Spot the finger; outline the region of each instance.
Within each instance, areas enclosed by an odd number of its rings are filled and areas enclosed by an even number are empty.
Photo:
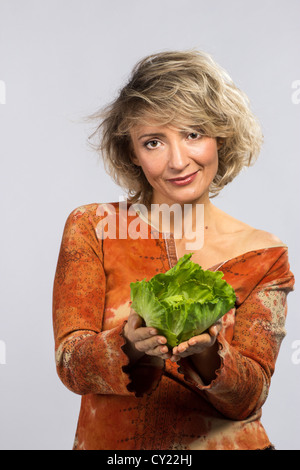
[[[138,314],[133,311],[132,312],[128,317],[127,324],[128,324],[127,329],[130,340],[135,342],[141,340],[157,335],[157,331],[155,328],[149,327],[144,327],[143,324],[144,324],[143,320]]]
[[[155,345],[159,344],[158,343],[158,338],[159,338],[163,339],[163,343],[160,344],[164,344],[166,341],[164,337],[158,335],[156,330],[150,327],[139,327],[134,330],[131,331],[131,340],[135,343],[142,343],[146,341],[148,341],[149,342],[145,344]]]
[[[147,354],[151,356],[154,356],[159,357],[163,359],[170,359],[172,355],[167,346],[158,346],[145,352]]]
[[[172,351],[173,355],[178,356],[176,355],[180,355],[186,351],[189,347],[188,341],[183,343],[178,344],[180,345],[174,347]]]
[[[166,345],[167,341],[165,337],[159,336],[154,336],[156,337],[147,338],[136,342],[135,345],[136,349],[137,349],[141,352],[149,353],[151,351],[155,350],[155,354],[159,353],[158,352],[158,348],[160,348],[160,352],[164,353],[168,352],[168,348]]]
[[[180,355],[175,355],[173,354],[170,359],[172,362],[177,362],[181,359]]]
[[[173,355],[183,357],[186,353],[190,354],[191,349],[192,351],[193,345],[189,345],[188,342],[186,342],[178,345],[177,347],[173,348],[173,352],[172,350]]]
[[[205,333],[203,333],[200,335],[195,336],[189,339],[186,343],[188,347],[202,345],[202,346],[206,346],[210,344],[211,340],[211,335],[207,332]]]
[[[128,326],[131,330],[135,330],[143,325],[140,318],[136,315],[131,315],[133,316],[128,317],[127,324],[128,322]]]
[[[201,353],[205,349],[212,346],[215,341],[215,338],[211,336],[207,333],[202,334],[191,338],[186,342],[184,342],[173,348],[172,353],[175,356],[180,356],[181,358],[186,357],[193,354]]]
[[[222,323],[223,322],[219,321],[217,322],[209,328],[209,333],[212,337],[216,337],[219,333],[222,327]]]
[[[128,322],[129,322],[131,327],[135,329],[142,326],[143,322],[142,316],[141,318],[132,308],[130,311],[130,314],[128,318]]]
[[[180,354],[186,351],[189,347],[189,346],[188,342],[184,342],[184,343],[179,344],[177,348],[178,355],[179,354]]]

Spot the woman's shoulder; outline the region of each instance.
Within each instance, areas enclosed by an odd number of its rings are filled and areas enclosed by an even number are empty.
[[[253,268],[253,276],[260,268],[262,273],[264,269],[268,274],[264,278],[264,282],[270,282],[280,278],[285,279],[287,288],[292,288],[294,280],[293,274],[290,272],[290,268],[288,250],[288,245],[276,235],[268,231],[256,228],[245,223],[239,220],[230,218],[228,221],[228,226],[232,231],[230,237],[227,238],[232,241],[228,245],[232,251],[232,256],[227,257],[228,262],[233,262],[237,259],[244,261],[248,261],[247,266]],[[259,256],[259,262],[257,262],[257,256]]]
[[[267,248],[281,246],[288,246],[278,236],[270,232],[254,227],[223,212],[222,215],[222,223],[224,230],[224,232],[231,236],[231,240],[235,240],[237,249],[238,249],[242,252],[245,252]]]
[[[250,247],[253,247],[250,249],[259,249],[255,247],[266,248],[283,246],[287,246],[286,245],[279,237],[272,233],[260,229],[252,228],[252,230],[249,230],[248,240],[247,241]]]
[[[259,250],[266,249],[274,247],[287,247],[287,245],[276,235],[270,232],[247,225],[248,224],[241,223],[240,227],[241,231],[240,239],[242,252],[246,252]]]
[[[97,202],[95,203],[90,203],[79,206],[72,210],[70,214],[69,213],[69,217],[73,218],[74,217],[76,218],[84,216],[93,216],[97,217],[103,216],[104,213],[109,212],[113,212],[111,211],[117,212],[119,202]]]

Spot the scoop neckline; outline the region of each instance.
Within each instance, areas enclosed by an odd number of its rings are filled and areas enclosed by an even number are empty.
[[[217,268],[214,270],[217,270],[226,264],[230,262],[246,256],[251,254],[252,253],[256,253],[266,251],[271,249],[280,248],[288,248],[287,245],[273,245],[275,246],[270,246],[268,247],[250,250],[242,253],[234,257],[228,259],[222,262],[216,264],[206,269],[211,270],[214,268]],[[178,257],[176,253],[177,258],[178,260]]]
[[[135,208],[140,206],[139,202],[134,204],[131,204],[138,217],[150,227],[154,229],[163,236],[166,244],[171,242],[174,245],[176,257],[176,264],[179,259],[176,246],[175,240],[173,234],[169,232],[163,232],[159,231],[157,227],[149,222],[140,210]],[[226,264],[237,259],[248,255],[252,253],[261,252],[271,249],[280,248],[288,248],[287,245],[275,245],[246,251],[238,255],[221,262],[217,263],[209,268],[206,268],[206,270],[217,270]]]
[[[263,252],[265,251],[274,249],[279,248],[284,248],[288,249],[288,245],[275,245],[273,246],[272,246],[261,248],[250,250],[242,253],[238,255],[221,262],[219,262],[207,268],[203,268],[204,270],[217,271],[222,267],[228,263],[238,260],[240,258],[246,257],[253,253]],[[172,240],[174,244],[176,256],[176,260],[174,264],[172,265],[175,265],[179,260],[178,256],[175,242],[173,238],[166,240],[165,238],[165,242]]]

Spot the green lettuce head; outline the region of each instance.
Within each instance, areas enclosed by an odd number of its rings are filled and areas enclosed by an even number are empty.
[[[222,271],[215,271],[204,270],[198,265],[190,260],[192,252],[181,257],[175,266],[165,273],[159,273],[148,281],[143,280],[130,284],[131,292],[132,307],[144,320],[146,325],[156,328],[160,334],[167,338],[168,346],[172,348],[194,336],[201,334],[232,308],[235,304],[236,298],[234,290],[226,281],[222,279],[223,275]]]

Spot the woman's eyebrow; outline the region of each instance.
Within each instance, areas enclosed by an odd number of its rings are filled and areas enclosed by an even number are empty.
[[[163,133],[156,133],[154,132],[150,134],[144,134],[138,137],[138,140],[141,140],[142,138],[149,137],[157,136],[158,137],[165,137],[167,136]]]

